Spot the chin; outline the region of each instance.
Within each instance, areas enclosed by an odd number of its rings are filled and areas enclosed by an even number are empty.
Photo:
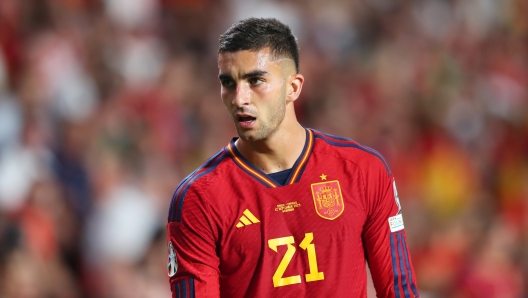
[[[244,141],[250,142],[255,141],[257,140],[253,134],[245,133],[241,133],[239,132],[238,134],[241,140],[242,139]]]
[[[244,141],[251,142],[258,141],[264,138],[259,137],[258,133],[254,131],[245,131],[237,130],[237,132],[241,140],[242,139]]]

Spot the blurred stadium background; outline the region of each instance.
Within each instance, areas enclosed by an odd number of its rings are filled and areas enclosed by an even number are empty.
[[[404,211],[409,242],[422,298],[528,297],[528,2],[523,0],[349,0],[345,1],[313,0],[263,1],[249,0],[0,0],[0,298],[138,297],[170,297],[166,271],[165,219],[172,192],[179,181],[236,134],[219,96],[216,61],[217,36],[237,20],[250,16],[274,16],[290,25],[299,39],[301,50],[301,71],[307,80],[296,107],[303,125],[351,138],[380,151],[387,157],[395,174]]]

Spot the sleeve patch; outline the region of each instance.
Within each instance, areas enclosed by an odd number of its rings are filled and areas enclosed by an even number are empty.
[[[388,219],[389,225],[391,232],[396,232],[404,229],[403,217],[402,214],[398,214],[398,215],[391,217]]]
[[[394,198],[396,203],[398,207],[398,213],[396,214],[401,214],[402,210],[402,209],[399,198],[398,192],[396,186],[395,180],[393,180],[393,186]]]
[[[173,242],[169,241],[168,246],[168,253],[169,251],[168,259],[168,263],[167,267],[168,271],[168,275],[169,277],[173,277],[176,274],[178,267],[177,257],[172,243]]]

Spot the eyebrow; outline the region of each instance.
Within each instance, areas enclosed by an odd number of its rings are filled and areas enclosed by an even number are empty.
[[[242,78],[244,79],[261,76],[267,75],[269,73],[266,71],[260,70],[257,70],[250,72],[243,75]],[[219,74],[218,77],[221,80],[233,79],[231,75],[225,74]]]

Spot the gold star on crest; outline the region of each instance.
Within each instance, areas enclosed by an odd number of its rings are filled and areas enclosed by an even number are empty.
[[[327,179],[327,175],[325,175],[324,173],[319,177],[323,180],[326,180]]]

